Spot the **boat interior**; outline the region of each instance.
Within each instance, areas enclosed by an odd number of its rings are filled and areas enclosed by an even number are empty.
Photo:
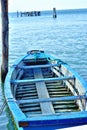
[[[30,59],[26,58],[21,61],[18,68],[18,65],[14,70],[16,74],[15,77],[13,74],[12,79],[12,92],[14,97],[17,101],[20,108],[24,114],[28,117],[32,115],[32,116],[43,115],[56,114],[69,112],[73,112],[82,111],[86,109],[86,100],[84,94],[85,96],[85,91],[83,87],[76,77],[65,67],[63,66],[61,62],[57,64],[57,60],[54,60],[54,61],[49,58],[44,58]]]

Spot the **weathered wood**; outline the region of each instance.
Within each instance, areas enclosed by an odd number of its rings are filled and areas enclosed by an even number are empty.
[[[70,96],[66,97],[68,96],[54,98],[47,98],[37,99],[33,99],[29,100],[29,99],[24,100],[22,99],[23,100],[18,100],[19,105],[21,103],[37,103],[44,102],[42,103],[46,102],[50,102],[61,101],[67,101],[78,100],[85,99],[86,101],[86,96],[84,95],[80,95],[82,96]]]
[[[53,107],[56,109],[69,109],[72,108],[70,109],[74,108],[72,109],[77,108],[79,107],[75,104],[69,104],[65,105],[61,104],[63,105],[57,105]]]
[[[44,68],[49,67],[58,66],[58,64],[46,64],[42,65],[37,65],[25,66],[18,66],[18,68],[25,69],[26,69],[39,68]]]
[[[69,80],[72,79],[73,81],[74,77],[75,76],[64,76],[66,77],[62,77],[48,78],[40,78],[42,79],[38,78],[40,79],[36,79],[22,80],[11,80],[11,83],[16,84],[21,84],[31,83],[35,82],[33,83],[38,82],[43,82],[50,81],[48,82],[57,81]]]
[[[46,98],[50,98],[49,95],[48,91],[47,90],[46,86],[44,82],[37,82],[36,85],[37,90],[39,98],[41,99]],[[42,112],[43,114],[46,113],[51,113],[49,114],[55,113],[51,102],[46,102],[44,103],[40,103]],[[34,69],[34,75],[35,79],[37,78],[40,79],[38,78],[43,78],[42,72],[40,68],[36,69]]]
[[[56,9],[57,8],[53,8],[53,18],[57,18]]]
[[[8,71],[8,49],[9,51],[8,38],[9,33],[8,24],[9,23],[8,16],[8,0],[1,0],[1,6],[2,20],[2,59],[1,72],[1,76],[2,82],[4,82],[6,75]]]

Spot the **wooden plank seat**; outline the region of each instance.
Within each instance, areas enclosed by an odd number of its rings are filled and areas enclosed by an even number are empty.
[[[62,77],[61,75],[61,77],[47,78],[39,78],[26,80],[11,80],[10,82],[14,84],[19,84],[28,83],[35,82],[33,83],[39,82],[43,82],[50,81],[48,82],[57,81],[70,80],[74,80],[76,78],[73,76],[64,76]]]
[[[63,97],[51,98],[46,98],[32,99],[28,99],[24,100],[26,99],[22,100],[17,100],[18,104],[25,103],[39,103],[44,102],[42,103],[46,102],[50,102],[61,101],[68,101],[72,100],[70,101],[74,100],[78,100],[85,99],[86,101],[86,95],[81,95],[79,96],[70,96],[66,97],[68,96]]]
[[[38,96],[40,99],[43,98],[41,99],[46,98],[50,98],[49,95],[48,91],[46,87],[46,83],[45,85],[44,81],[40,82],[36,82],[36,87],[38,95]],[[44,114],[48,113],[46,114],[50,113],[48,114],[55,113],[54,110],[53,106],[51,102],[46,102],[42,103],[42,101],[40,104],[43,115]],[[34,73],[34,78],[36,79],[39,78],[37,79],[42,78],[43,78],[43,76],[42,72],[40,68],[36,69],[33,69]]]
[[[18,68],[22,69],[26,69],[39,68],[44,68],[57,66],[58,67],[60,65],[56,64],[45,64],[43,65],[34,65],[28,66],[30,65],[26,66],[18,66]]]

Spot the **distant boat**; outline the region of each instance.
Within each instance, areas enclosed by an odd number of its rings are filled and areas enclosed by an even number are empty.
[[[87,85],[83,79],[72,69],[65,63],[59,59],[57,59],[47,54],[43,51],[37,50],[31,50],[21,59],[13,65],[8,73],[5,81],[4,90],[6,101],[11,115],[18,130],[52,130],[82,125],[87,124],[87,108],[86,104],[87,92]]]

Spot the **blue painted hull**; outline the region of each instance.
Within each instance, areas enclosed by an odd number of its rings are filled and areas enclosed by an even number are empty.
[[[42,120],[44,119],[37,121],[35,118],[35,121],[30,121],[28,122],[28,126],[23,128],[25,130],[29,130],[27,129],[32,130],[38,129],[39,130],[45,130],[43,129],[49,130],[47,129],[53,130],[65,128],[77,126],[83,125],[87,124],[87,112],[80,112],[77,114],[73,113],[69,116],[69,114],[67,114],[65,115],[69,117],[67,117],[63,116],[64,117],[60,117],[58,120],[58,118],[54,116],[53,118],[57,118],[55,119],[49,119],[52,117],[49,116],[48,120]]]

